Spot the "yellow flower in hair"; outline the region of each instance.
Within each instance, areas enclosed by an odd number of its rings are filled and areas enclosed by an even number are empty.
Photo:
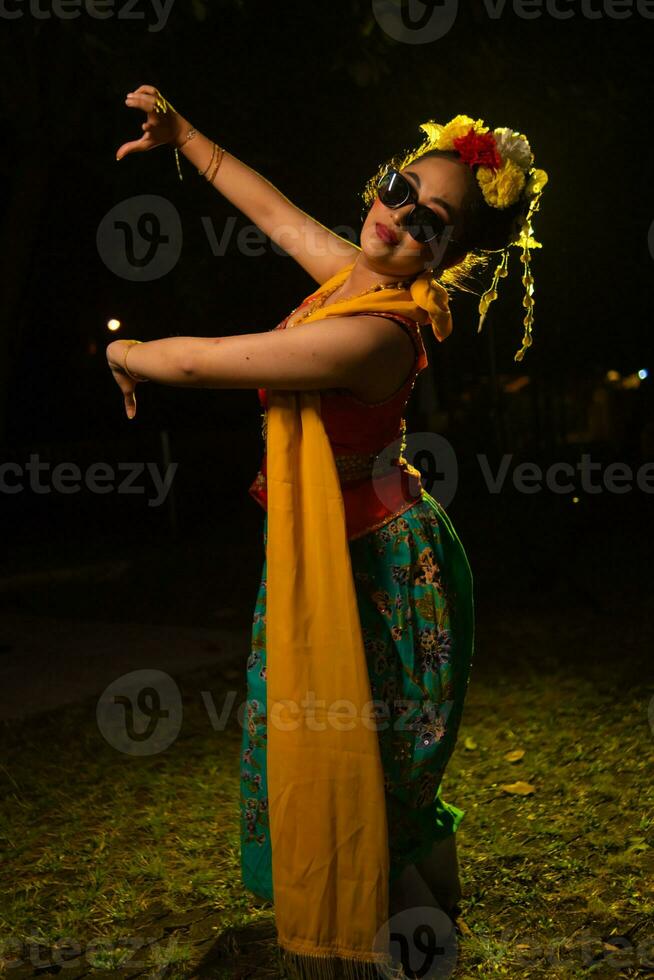
[[[444,127],[442,124],[438,124],[432,121],[428,121],[420,125],[420,129],[424,131],[429,142],[438,147],[439,139]]]
[[[485,200],[490,206],[498,208],[505,208],[515,203],[518,199],[526,181],[525,173],[513,160],[507,159],[499,170],[495,171],[491,168],[483,166],[479,167],[476,175]]]
[[[454,139],[465,136],[472,130],[476,133],[480,134],[488,132],[488,127],[484,126],[482,119],[474,120],[466,115],[458,115],[445,125],[438,124],[431,121],[421,124],[420,128],[425,132],[429,141],[436,148],[443,150],[454,150]]]
[[[438,144],[438,148],[444,150],[450,150],[454,149],[454,140],[467,135],[471,129],[476,133],[480,134],[488,132],[488,127],[484,126],[483,120],[479,119],[475,121],[471,118],[465,115],[458,115],[443,127]]]

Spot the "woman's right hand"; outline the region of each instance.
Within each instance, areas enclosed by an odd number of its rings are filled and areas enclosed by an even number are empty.
[[[125,102],[130,107],[141,109],[147,114],[147,119],[142,125],[145,134],[140,139],[122,144],[116,152],[116,159],[119,160],[129,153],[150,150],[158,146],[170,144],[177,146],[189,128],[188,122],[175,111],[154,86],[142,85],[133,92],[128,93]],[[160,106],[164,105],[167,111],[155,111],[155,100]]]

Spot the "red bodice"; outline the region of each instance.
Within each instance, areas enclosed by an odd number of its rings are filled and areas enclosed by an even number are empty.
[[[364,402],[345,389],[327,389],[320,392],[321,418],[336,460],[344,503],[348,539],[353,539],[387,523],[420,500],[421,488],[420,473],[396,452],[393,464],[372,470],[361,457],[374,457],[402,436],[404,431],[403,413],[419,372],[427,366],[428,362],[419,327],[415,321],[396,313],[369,311],[350,315],[382,315],[399,322],[408,332],[414,343],[416,358],[411,372],[399,390],[382,402],[372,404]],[[266,452],[249,492],[263,508],[267,510],[266,475]],[[267,405],[267,389],[258,389],[258,397],[265,416]],[[275,329],[285,329],[291,314],[280,323]],[[361,476],[361,467],[370,471]]]

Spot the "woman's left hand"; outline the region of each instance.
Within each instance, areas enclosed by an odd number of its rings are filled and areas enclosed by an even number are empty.
[[[115,380],[123,394],[125,407],[128,418],[134,418],[136,411],[136,402],[135,389],[138,381],[127,374],[123,366],[126,352],[130,346],[124,340],[117,340],[110,343],[106,350],[107,362]]]

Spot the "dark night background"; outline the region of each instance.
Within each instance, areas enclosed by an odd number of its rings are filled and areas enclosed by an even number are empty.
[[[419,123],[463,113],[525,133],[549,179],[536,219],[534,342],[521,364],[512,360],[523,336],[518,249],[481,334],[477,335],[477,295],[453,295],[454,334],[441,345],[423,328],[430,368],[420,376],[406,414],[408,432],[438,432],[450,441],[458,458],[458,490],[447,507],[474,570],[478,618],[473,679],[493,685],[502,673],[518,686],[521,669],[544,675],[562,664],[575,685],[593,668],[598,689],[617,698],[651,683],[651,495],[635,485],[637,468],[654,461],[653,316],[654,221],[651,57],[654,22],[634,10],[624,19],[585,16],[580,3],[559,1],[574,17],[523,19],[510,8],[494,19],[482,3],[462,3],[451,31],[431,44],[397,44],[378,27],[370,2],[257,2],[250,0],[176,0],[163,30],[147,31],[156,19],[149,4],[133,7],[142,19],[40,19],[10,0],[25,16],[0,20],[0,238],[3,270],[0,305],[0,462],[75,463],[84,472],[92,463],[163,462],[166,445],[178,467],[166,505],[149,508],[150,479],[138,477],[144,493],[0,493],[0,717],[17,720],[97,693],[126,667],[110,637],[121,624],[136,624],[129,667],[165,662],[141,659],[140,635],[160,637],[171,673],[183,666],[187,653],[157,629],[235,630],[240,639],[235,677],[242,676],[262,560],[262,510],[247,493],[263,453],[257,392],[139,385],[137,418],[130,422],[105,360],[109,318],[121,320],[123,337],[209,336],[270,329],[315,288],[313,280],[290,258],[266,246],[261,256],[242,255],[235,236],[250,224],[181,157],[182,183],[169,147],[115,161],[117,147],[140,136],[144,114],[123,105],[126,92],[153,83],[190,123],[269,179],[297,205],[330,227],[360,228],[361,190],[382,160],[420,141]],[[169,273],[150,282],[131,282],[111,272],[97,251],[96,236],[101,219],[120,201],[142,194],[162,195],[178,209],[184,234],[180,259]],[[572,492],[518,493],[508,478],[500,494],[488,492],[476,456],[483,452],[495,471],[503,455],[546,468],[557,461],[625,462],[635,474],[626,493],[588,493],[578,479]],[[218,236],[231,217],[237,221],[224,255],[213,256],[201,219],[210,218]],[[478,277],[478,294],[489,283],[495,261]]]
[[[130,423],[104,358],[110,317],[122,320],[122,336],[216,335],[270,329],[315,286],[294,260],[267,245],[259,257],[241,254],[236,235],[248,222],[181,157],[182,182],[169,147],[115,161],[117,146],[140,135],[144,113],[124,107],[124,94],[144,83],[155,84],[187,119],[273,182],[298,205],[329,226],[360,227],[361,191],[380,161],[420,140],[419,123],[431,118],[445,122],[459,111],[525,132],[549,180],[534,227],[543,248],[532,252],[536,300],[534,342],[521,365],[512,360],[523,334],[518,249],[481,335],[476,334],[478,296],[458,292],[452,300],[455,333],[441,346],[423,329],[431,368],[420,377],[407,413],[408,431],[439,431],[457,451],[460,484],[449,509],[477,574],[480,604],[492,597],[500,554],[503,593],[527,586],[532,594],[567,582],[599,610],[615,584],[597,558],[599,543],[613,529],[619,554],[630,554],[628,577],[637,590],[650,497],[635,484],[627,494],[552,493],[518,494],[508,481],[500,494],[488,493],[474,454],[486,453],[494,470],[503,452],[544,467],[560,459],[576,465],[584,452],[604,466],[621,459],[636,471],[653,453],[650,226],[653,221],[650,56],[653,23],[635,12],[627,19],[587,18],[579,6],[571,19],[518,17],[508,5],[501,17],[491,18],[483,4],[461,5],[453,28],[437,42],[411,45],[395,42],[380,28],[368,3],[330,4],[179,1],[159,31],[151,7],[135,8],[139,19],[39,19],[26,15],[2,24],[2,251],[0,367],[4,400],[0,431],[4,460],[26,464],[32,452],[50,466],[73,461],[84,471],[94,461],[162,461],[164,437],[178,469],[165,506],[147,507],[151,486],[140,476],[145,493],[2,493],[4,600],[25,612],[70,611],[70,594],[45,573],[73,575],[76,562],[134,554],[147,545],[171,565],[164,585],[147,574],[128,594],[133,617],[211,622],[224,602],[246,614],[254,598],[260,562],[260,507],[247,495],[262,453],[256,392],[140,386],[138,418]],[[95,237],[103,216],[119,201],[145,193],[162,195],[178,209],[184,233],[180,259],[169,273],[150,282],[131,282],[111,272],[100,257]],[[115,615],[119,593],[94,589],[85,601],[82,577],[76,607],[92,618]],[[229,218],[236,221],[224,255],[213,256],[201,219],[210,219],[218,237]],[[605,381],[609,369],[627,377],[644,368],[651,373],[636,389]],[[11,576],[38,574],[51,588],[15,589]],[[494,263],[478,279],[478,292],[487,286]],[[201,584],[192,588],[188,576],[200,567]],[[151,604],[140,614],[139,603],[151,589]],[[225,577],[223,561],[238,571]]]
[[[147,545],[170,564],[165,584],[148,574],[128,589],[132,616],[211,622],[224,604],[246,615],[255,594],[260,560],[261,509],[247,494],[262,452],[256,392],[140,386],[138,418],[129,422],[104,359],[110,317],[123,321],[122,336],[214,335],[270,329],[315,286],[294,260],[267,247],[259,257],[241,254],[236,235],[248,222],[181,158],[182,182],[169,147],[115,161],[116,147],[139,136],[143,113],[124,107],[124,94],[144,83],[155,84],[188,120],[272,181],[297,204],[329,226],[360,227],[361,189],[380,161],[420,140],[419,123],[430,118],[445,122],[459,111],[525,132],[549,180],[534,227],[543,249],[532,252],[536,299],[534,341],[521,365],[512,360],[523,334],[518,251],[482,334],[477,335],[476,295],[454,296],[455,333],[442,346],[424,329],[431,369],[420,377],[407,413],[408,431],[439,431],[456,449],[460,484],[449,508],[478,578],[479,603],[492,599],[500,574],[504,594],[527,586],[532,594],[566,582],[599,611],[616,587],[643,588],[650,496],[634,485],[627,494],[551,493],[517,494],[508,482],[500,494],[488,494],[474,454],[485,452],[495,470],[503,452],[544,467],[560,459],[576,465],[584,452],[604,466],[619,459],[635,469],[653,457],[651,252],[647,237],[653,220],[650,55],[653,23],[636,13],[626,19],[575,17],[523,19],[510,10],[493,19],[482,4],[463,5],[449,34],[429,44],[398,44],[379,28],[368,3],[330,4],[179,3],[159,32],[151,8],[137,8],[140,19],[38,19],[28,15],[2,23],[2,251],[0,366],[4,399],[0,430],[3,459],[24,465],[32,452],[48,465],[162,461],[164,437],[179,467],[166,505],[148,508],[145,493],[2,493],[4,602],[26,612],[71,611],[70,590],[53,587],[59,569],[71,580],[76,562],[134,554]],[[181,257],[169,273],[150,282],[131,282],[112,273],[99,256],[95,234],[104,215],[121,200],[145,193],[162,195],[176,207],[184,229]],[[85,593],[83,577],[74,606],[93,619],[115,614],[121,590]],[[224,255],[213,256],[201,218],[210,219],[218,236],[230,218],[237,220]],[[611,532],[628,566],[613,577],[598,554]],[[627,377],[644,368],[651,373],[636,389],[605,381],[607,370]],[[11,575],[21,574],[51,585],[19,590]],[[492,266],[479,276],[479,293],[489,281]]]

